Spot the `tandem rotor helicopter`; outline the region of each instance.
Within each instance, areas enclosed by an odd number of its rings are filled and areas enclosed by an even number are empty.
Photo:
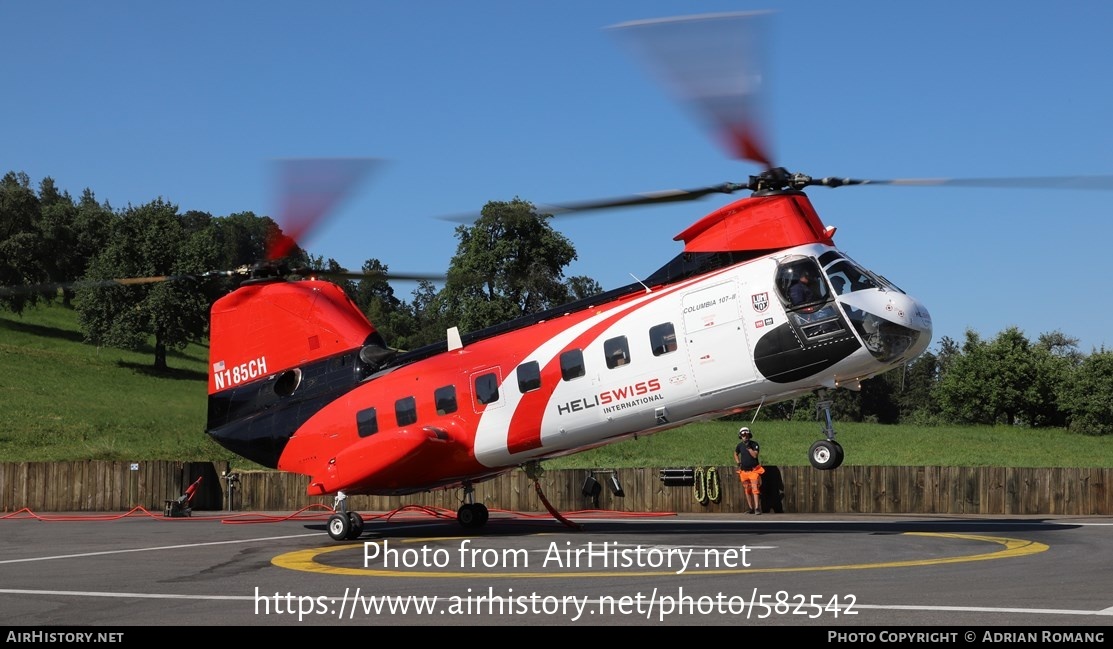
[[[211,306],[207,433],[222,446],[261,465],[308,476],[308,495],[337,498],[326,530],[335,541],[359,537],[364,520],[345,506],[349,494],[402,495],[435,489],[462,488],[464,497],[456,518],[464,528],[482,527],[489,510],[474,498],[474,485],[521,466],[534,477],[542,460],[816,393],[824,415],[824,434],[808,451],[809,462],[819,471],[840,467],[845,455],[835,436],[828,392],[838,388],[858,389],[862,381],[903,365],[928,349],[933,325],[927,306],[836,248],[833,228],[823,224],[804,189],[870,184],[979,184],[970,180],[867,180],[809,176],[776,166],[767,154],[753,110],[760,73],[743,51],[754,14],[717,14],[632,23],[616,26],[709,120],[734,155],[763,167],[746,180],[690,189],[583,202],[544,210],[553,214],[684,201],[745,191],[751,194],[711,212],[675,236],[684,249],[645,279],[583,300],[478,331],[447,330],[441,343],[397,353],[338,285],[325,279],[256,274]],[[1093,181],[1110,188],[1110,178],[1013,179],[1009,182],[1071,187]],[[295,239],[306,223],[285,230]]]

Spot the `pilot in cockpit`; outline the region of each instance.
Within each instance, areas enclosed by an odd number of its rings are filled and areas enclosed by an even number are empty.
[[[804,272],[799,278],[789,289],[789,296],[792,306],[795,306],[809,302],[813,300],[809,276]]]

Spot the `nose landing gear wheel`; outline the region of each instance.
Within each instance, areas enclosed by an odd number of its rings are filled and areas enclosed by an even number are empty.
[[[347,515],[341,513],[337,513],[330,516],[327,526],[327,530],[330,537],[334,540],[339,541],[348,539],[353,527],[351,520]],[[362,526],[360,531],[362,532]]]
[[[362,534],[364,527],[364,520],[358,512],[348,512],[348,518],[350,525],[350,529],[346,538],[351,540],[358,539]]]
[[[836,468],[842,464],[844,456],[842,447],[836,442],[832,440],[821,440],[814,443],[809,450],[809,459],[812,466],[819,470],[831,470]]]

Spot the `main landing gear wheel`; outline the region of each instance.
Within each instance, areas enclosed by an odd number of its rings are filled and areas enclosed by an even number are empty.
[[[831,470],[836,468],[842,464],[844,456],[842,447],[836,442],[832,440],[819,440],[812,445],[809,451],[809,460],[813,467],[819,470]]]
[[[347,538],[352,540],[357,539],[361,536],[364,529],[364,520],[358,512],[348,512],[348,518],[350,525],[350,529]]]
[[[469,503],[461,506],[457,513],[457,520],[460,525],[466,529],[478,528],[484,526],[487,522],[489,518],[489,511],[486,506],[480,503]]]
[[[349,539],[353,528],[352,521],[350,517],[343,513],[335,513],[328,519],[327,529],[329,536],[334,540],[339,541]]]

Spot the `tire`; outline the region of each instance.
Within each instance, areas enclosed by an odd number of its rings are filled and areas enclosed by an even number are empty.
[[[822,470],[831,470],[836,468],[842,463],[843,457],[843,453],[840,445],[833,441],[829,440],[821,440],[814,443],[809,450],[809,459],[811,464],[815,469]]]
[[[478,516],[476,527],[480,527],[485,526],[489,519],[489,510],[485,505],[478,503],[475,506]]]
[[[470,529],[479,526],[480,515],[476,507],[472,504],[464,504],[458,509],[457,516],[457,520],[460,525],[466,529]]]
[[[351,532],[352,526],[349,517],[343,514],[337,513],[330,516],[327,525],[328,534],[334,541],[340,541],[348,539]]]
[[[364,520],[358,512],[348,512],[348,518],[351,528],[346,538],[353,540],[358,538],[362,535],[364,528]]]

